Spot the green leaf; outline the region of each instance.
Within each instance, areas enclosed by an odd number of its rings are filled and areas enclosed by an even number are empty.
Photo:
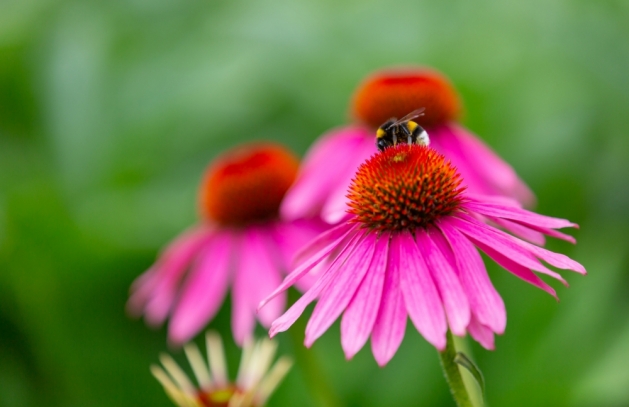
[[[472,375],[476,381],[481,391],[484,399],[485,393],[485,385],[484,378],[480,370],[477,365],[462,352],[457,352],[457,353],[454,359],[454,362],[462,366],[468,370]]]

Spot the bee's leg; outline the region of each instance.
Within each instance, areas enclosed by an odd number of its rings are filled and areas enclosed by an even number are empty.
[[[397,143],[397,134],[395,133],[393,133],[392,137],[393,145],[396,145]]]
[[[407,144],[409,144],[409,145],[413,143],[413,132],[411,132],[407,126],[407,124],[405,124],[400,126],[401,132],[402,130],[403,135],[405,135],[407,139]]]

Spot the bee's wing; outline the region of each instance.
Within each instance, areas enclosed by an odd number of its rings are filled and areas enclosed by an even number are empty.
[[[395,122],[396,125],[399,124],[409,121],[417,117],[425,115],[424,114],[425,108],[423,107],[418,109],[414,110],[400,119]]]

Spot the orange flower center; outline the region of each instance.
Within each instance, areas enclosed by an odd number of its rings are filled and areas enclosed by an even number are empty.
[[[358,88],[353,98],[353,116],[373,128],[378,127],[391,118],[395,117],[399,119],[416,109],[425,108],[425,114],[413,120],[423,127],[431,127],[457,118],[461,109],[460,101],[457,93],[446,77],[437,72],[423,68],[416,68],[412,69],[391,69],[378,72],[366,79]]]
[[[296,177],[299,163],[294,155],[278,144],[254,144],[238,147],[223,154],[208,168],[200,189],[200,209],[203,217],[224,225],[241,225],[268,220],[277,217],[279,207],[284,195]]]
[[[441,217],[450,214],[459,208],[462,197],[461,179],[455,168],[440,154],[431,148],[417,145],[398,144],[374,155],[359,167],[349,190],[349,213],[356,215],[356,221],[371,229],[392,231],[407,230],[413,231],[417,228],[425,228]]]

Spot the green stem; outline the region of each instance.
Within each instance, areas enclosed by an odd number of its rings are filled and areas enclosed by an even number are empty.
[[[444,351],[439,353],[442,368],[454,399],[458,407],[474,407],[464,383],[463,378],[459,369],[459,365],[454,361],[457,353],[452,335],[450,331],[448,331],[446,348]]]
[[[296,365],[300,367],[305,377],[306,384],[312,396],[316,401],[316,405],[327,407],[340,407],[343,405],[329,383],[326,379],[327,376],[321,367],[314,352],[304,346],[304,335],[306,324],[304,316],[301,316],[288,331],[292,343]],[[289,300],[292,304],[298,297],[294,290],[289,290]]]

